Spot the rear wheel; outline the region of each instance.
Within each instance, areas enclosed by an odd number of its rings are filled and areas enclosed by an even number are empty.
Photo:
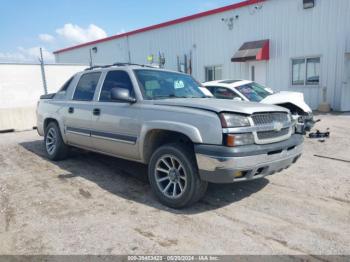
[[[67,158],[69,150],[68,146],[65,144],[62,138],[60,130],[56,122],[53,122],[49,123],[45,131],[45,136],[44,140],[45,144],[45,149],[47,157],[52,160],[62,160],[66,158]]]
[[[205,193],[207,186],[207,182],[201,180],[198,174],[198,171],[195,159],[191,149],[183,145],[169,144],[160,147],[152,155],[149,166],[149,179],[153,191],[161,203],[173,208],[181,208],[192,204],[198,201]]]

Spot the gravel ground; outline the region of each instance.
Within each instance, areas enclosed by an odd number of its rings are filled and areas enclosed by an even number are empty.
[[[56,162],[48,161],[44,156],[42,138],[34,131],[0,134],[0,254],[201,254],[350,254],[350,115],[323,115],[317,127],[323,130],[329,126],[331,130],[331,138],[323,143],[316,140],[306,139],[303,157],[291,168],[268,178],[251,182],[223,185],[210,185],[205,198],[193,207],[180,211],[167,208],[158,203],[151,193],[144,166],[130,162],[97,154],[76,150],[68,161]],[[346,160],[342,161],[316,157],[315,154]]]

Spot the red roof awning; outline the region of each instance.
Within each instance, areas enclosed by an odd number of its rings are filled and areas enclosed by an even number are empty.
[[[269,40],[261,40],[259,41],[247,42],[243,44],[240,48],[234,55],[231,59],[232,62],[239,62],[254,61],[269,60]]]

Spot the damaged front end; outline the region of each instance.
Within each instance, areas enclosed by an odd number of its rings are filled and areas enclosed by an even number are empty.
[[[311,130],[319,120],[314,120],[314,117],[312,113],[308,113],[306,114],[300,115],[294,114],[296,115],[292,115],[292,117],[295,123],[296,131],[294,131],[298,134],[302,134],[305,135],[306,133],[311,131]]]

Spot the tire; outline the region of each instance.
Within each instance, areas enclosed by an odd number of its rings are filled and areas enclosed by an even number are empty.
[[[198,174],[198,170],[194,154],[191,149],[183,145],[175,144],[168,144],[158,148],[152,155],[149,163],[148,172],[149,179],[152,190],[160,202],[165,205],[172,208],[183,208],[192,205],[200,199],[205,194],[207,187],[207,182],[201,180]]]
[[[196,188],[197,193],[195,198],[193,199],[192,200],[192,201],[188,204],[191,205],[197,202],[203,198],[204,197],[208,187],[208,182],[207,182],[200,180],[200,182],[197,186],[197,190]]]
[[[45,134],[44,141],[45,151],[48,158],[55,161],[66,159],[68,156],[69,151],[69,147],[65,144],[62,138],[60,130],[57,123],[55,122],[50,122],[45,130]]]

